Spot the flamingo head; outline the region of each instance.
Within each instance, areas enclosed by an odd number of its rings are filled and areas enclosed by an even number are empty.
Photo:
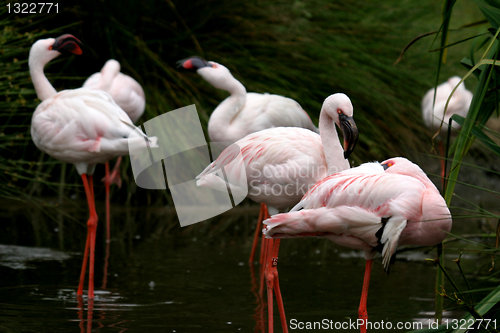
[[[199,57],[195,56],[177,61],[177,68],[186,70],[194,72],[197,72],[198,69],[211,66],[207,61]]]
[[[83,44],[77,38],[70,34],[65,34],[56,38],[51,46],[49,46],[49,50],[53,50],[62,53],[71,53],[77,55],[82,55],[82,50]]]
[[[82,52],[81,48],[82,44],[78,39],[68,33],[57,38],[53,38],[43,39],[36,41],[32,46],[30,50],[29,59],[30,68],[35,68],[38,63],[43,66],[58,56],[62,53],[70,52],[74,54],[81,54]]]
[[[218,63],[211,61],[207,61],[201,58],[197,57],[191,57],[177,62],[178,68],[182,68],[191,71],[196,72],[204,78],[208,82],[215,87],[219,89],[230,91],[234,88],[234,78],[228,69],[224,66]]]
[[[415,177],[418,174],[423,173],[423,171],[418,165],[403,157],[395,157],[384,161],[381,164],[385,171],[385,172],[411,176]]]
[[[342,130],[344,142],[344,158],[347,159],[353,151],[357,143],[358,137],[358,129],[353,118],[353,106],[348,96],[342,93],[337,93],[328,97],[323,104],[323,108],[326,110],[330,110],[329,115],[341,130]]]

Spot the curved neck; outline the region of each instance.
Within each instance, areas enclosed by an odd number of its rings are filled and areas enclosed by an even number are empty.
[[[43,70],[45,65],[54,58],[59,55],[54,51],[54,57],[45,59],[38,57],[34,53],[30,51],[29,62],[29,68],[32,82],[35,88],[38,98],[43,101],[55,95],[57,92],[45,75]]]
[[[244,107],[247,99],[247,93],[245,87],[240,82],[233,78],[227,88],[223,88],[231,94],[231,95],[221,102],[212,113],[209,120],[208,127],[210,138],[214,141],[221,141],[220,134],[226,132],[227,128],[238,115]]]
[[[100,90],[109,91],[112,85],[113,81],[120,71],[120,65],[117,61],[113,60],[108,60],[101,70]]]
[[[349,169],[350,167],[348,160],[344,158],[344,151],[339,139],[335,123],[332,118],[326,112],[322,111],[320,114],[319,125],[320,135],[323,146],[325,158],[327,163],[328,169],[328,174],[330,175],[343,170]]]

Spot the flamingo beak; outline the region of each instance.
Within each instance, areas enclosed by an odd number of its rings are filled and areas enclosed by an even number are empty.
[[[54,43],[50,49],[55,50],[61,53],[72,53],[77,55],[81,55],[82,53],[82,49],[83,45],[80,40],[79,40],[75,37],[73,35],[67,34],[62,35],[56,38]]]
[[[195,56],[194,56],[178,61],[177,62],[177,68],[182,69],[184,69],[190,71],[195,72],[199,69],[205,67],[212,67],[207,61],[199,57]]]
[[[340,127],[343,133],[344,143],[344,158],[346,159],[350,156],[354,149],[356,145],[358,138],[358,129],[354,121],[353,117],[350,117],[340,113],[339,118]]]

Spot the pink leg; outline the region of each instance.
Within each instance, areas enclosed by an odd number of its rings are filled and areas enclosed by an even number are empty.
[[[106,246],[105,259],[103,271],[103,276],[102,289],[106,289],[107,281],[107,276],[109,260],[110,250],[110,243],[108,242],[107,241]]]
[[[88,231],[88,239],[90,250],[89,280],[88,296],[89,300],[94,298],[94,270],[95,248],[95,244],[96,230],[98,219],[95,208],[93,190],[93,176],[89,175],[87,180],[87,174],[82,174],[82,178],[87,198],[90,214],[89,219],[87,223]],[[82,272],[84,269],[82,267]]]
[[[439,141],[439,153],[441,158],[442,156],[442,159],[440,159],[441,171],[441,176],[442,186],[444,187],[445,168],[445,159],[444,161],[445,154],[444,150],[443,143],[442,141]]]
[[[85,246],[83,261],[81,271],[79,285],[77,292],[77,296],[82,296],[83,294],[83,287],[88,261],[89,252],[90,240],[90,235],[91,234],[87,233],[86,245]],[[88,182],[86,178],[84,179],[82,174],[82,179],[85,189],[85,185],[88,185]],[[86,192],[87,200],[89,204],[89,201],[87,190]],[[89,205],[89,212],[90,210],[90,203]],[[93,202],[93,197],[92,200]]]
[[[84,254],[80,277],[79,286],[77,292],[77,296],[82,296],[83,294],[83,287],[85,276],[88,259],[89,253],[90,237],[89,239],[90,234],[88,232],[86,242]]]
[[[267,239],[263,237],[261,239],[261,245],[260,262],[261,266],[260,273],[260,285],[259,292],[262,297],[263,292],[265,275],[267,259],[269,254],[272,250],[272,239]],[[263,220],[267,220],[270,216],[267,209],[267,206],[264,206],[263,216]]]
[[[369,285],[372,264],[372,260],[370,259],[371,260],[367,260],[365,268],[364,280],[363,282],[362,293],[359,307],[358,312],[359,319],[363,319],[363,324],[361,328],[361,333],[366,333],[367,329],[366,325],[368,318],[367,310],[366,306],[367,302]]]
[[[249,265],[253,265],[256,249],[259,238],[262,233],[262,223],[264,216],[266,209],[267,211],[265,204],[261,203],[261,206],[257,224],[254,236],[254,239],[250,256],[249,261]]]
[[[109,166],[109,162],[105,162],[105,182],[104,180],[105,187],[105,195],[106,215],[106,241],[109,242],[110,240],[110,187],[111,181],[110,183]]]
[[[273,290],[275,294],[281,320],[282,328],[283,332],[288,333],[288,329],[287,324],[283,303],[279,286],[278,272],[277,268],[279,247],[281,239],[276,239],[274,240],[268,240],[270,245],[268,247],[268,257],[266,261],[266,275],[267,286],[268,306],[268,316],[269,332],[273,332]]]
[[[101,179],[102,182],[107,182],[110,184],[115,184],[120,188],[121,188],[122,180],[121,180],[119,167],[121,163],[122,157],[118,157],[117,161],[110,174],[108,173],[106,174],[104,178]],[[109,170],[109,165],[108,168]]]

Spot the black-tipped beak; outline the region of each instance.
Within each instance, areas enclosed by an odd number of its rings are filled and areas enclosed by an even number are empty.
[[[61,53],[72,53],[77,55],[81,55],[82,53],[82,49],[83,45],[80,40],[77,39],[77,38],[70,34],[65,34],[56,38],[54,43],[50,49],[55,50]]]
[[[177,62],[177,68],[182,69],[184,69],[190,71],[195,72],[199,69],[205,67],[211,67],[211,65],[205,60],[199,57],[195,56],[188,58],[178,61]]]
[[[382,166],[384,170],[384,171],[388,169],[389,167],[390,166],[386,163],[385,163],[383,164],[382,165]]]
[[[343,133],[344,143],[344,158],[347,159],[353,151],[356,145],[358,138],[358,130],[353,118],[347,116],[343,114],[339,114],[339,119],[340,127]]]

